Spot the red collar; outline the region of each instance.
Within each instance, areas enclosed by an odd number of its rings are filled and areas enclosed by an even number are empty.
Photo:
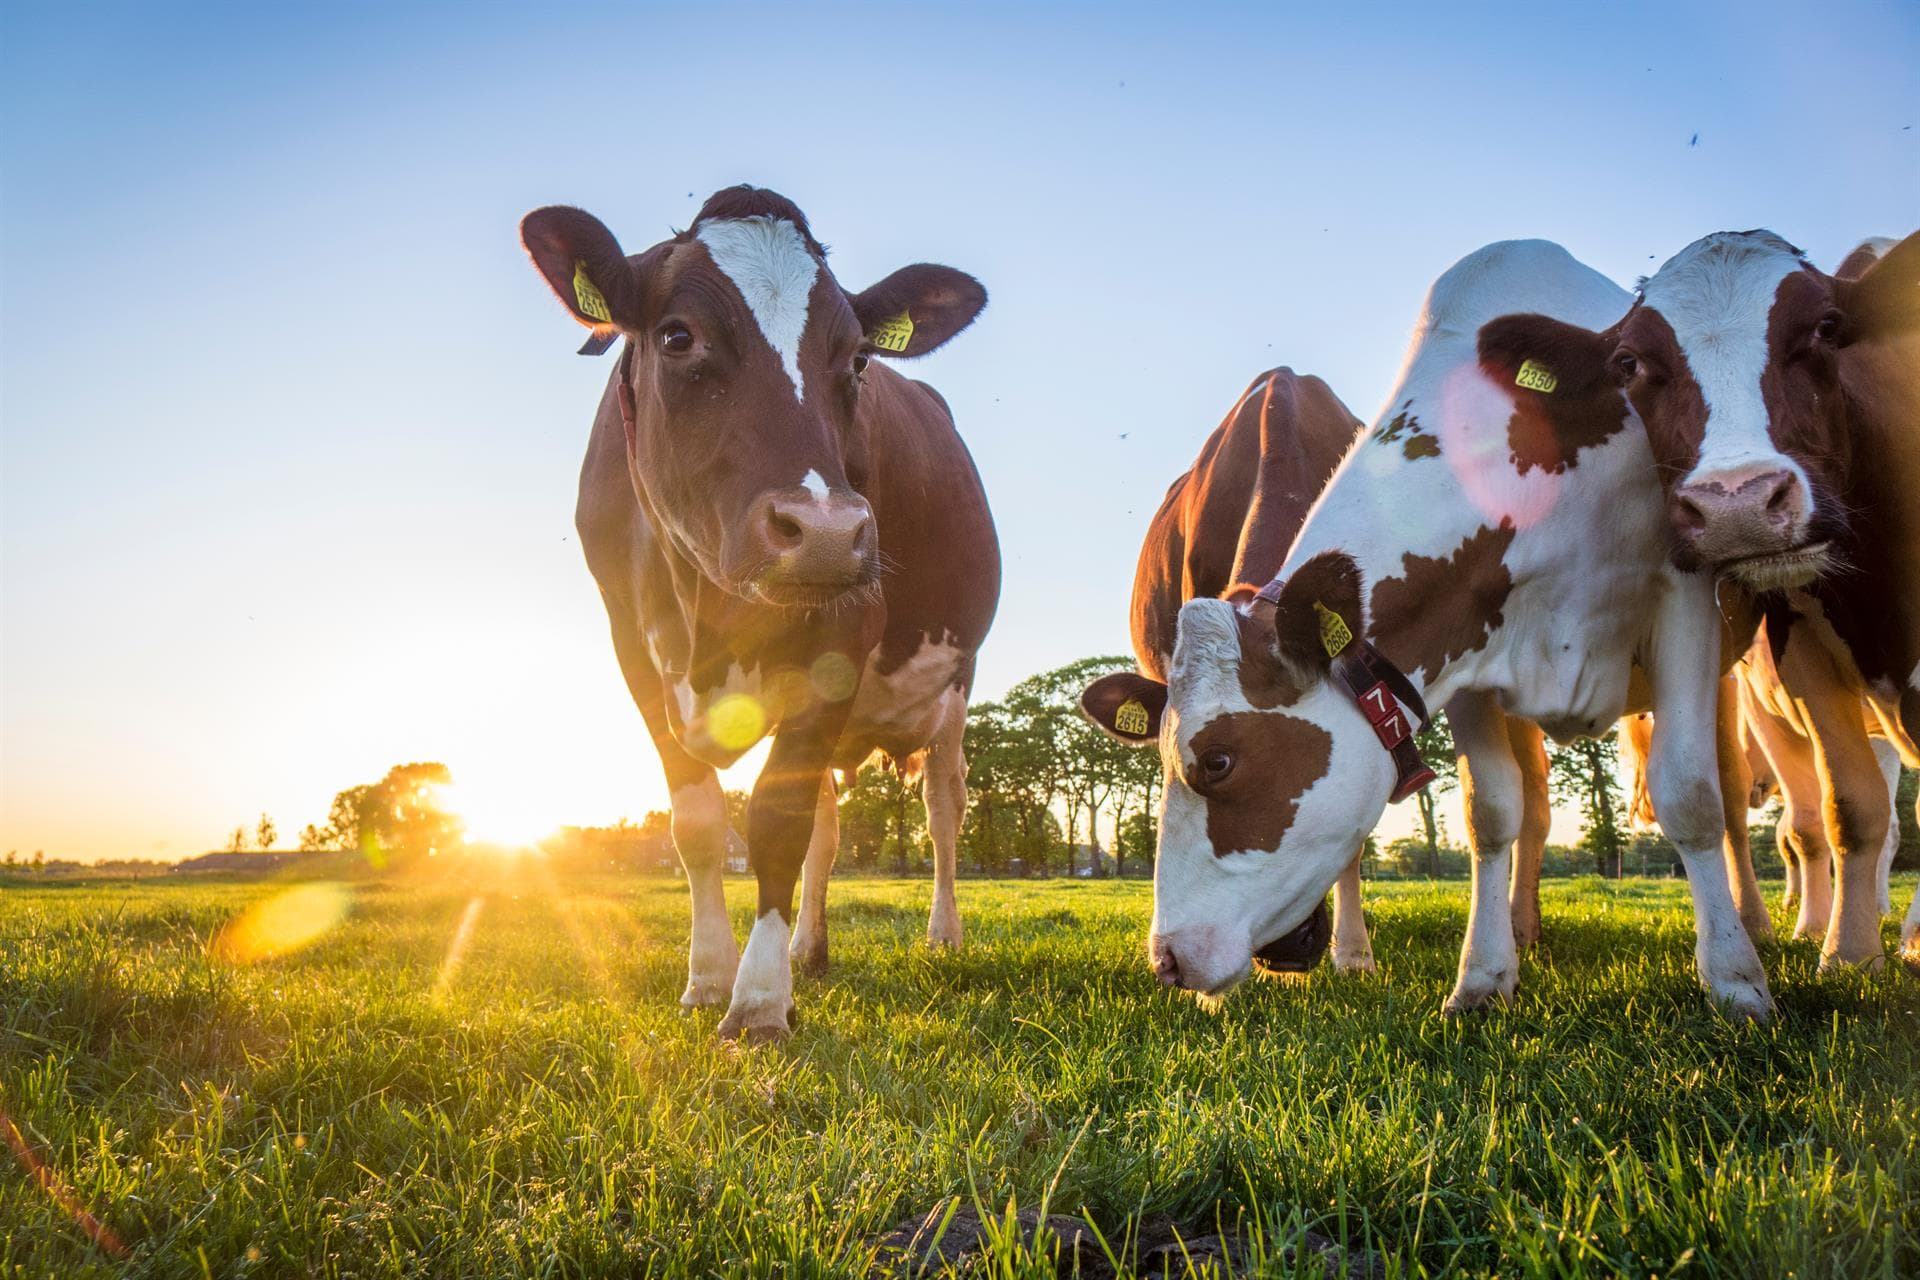
[[[1332,673],[1336,674],[1394,760],[1398,776],[1389,801],[1396,804],[1433,782],[1436,776],[1423,760],[1414,738],[1415,726],[1405,712],[1410,709],[1421,728],[1431,722],[1423,697],[1410,680],[1369,642],[1351,634],[1342,625],[1338,642],[1323,633],[1323,642],[1329,647]],[[1277,604],[1284,580],[1276,578],[1258,592],[1255,599]]]

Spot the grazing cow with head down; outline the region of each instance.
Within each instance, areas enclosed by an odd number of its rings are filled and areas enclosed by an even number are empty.
[[[1432,286],[1398,385],[1378,421],[1342,461],[1268,585],[1247,605],[1197,597],[1180,608],[1166,684],[1138,676],[1132,700],[1147,708],[1167,769],[1150,952],[1164,981],[1219,992],[1247,975],[1255,952],[1300,926],[1319,905],[1389,801],[1422,781],[1408,733],[1427,702],[1445,705],[1461,753],[1475,875],[1467,936],[1449,1011],[1510,998],[1518,968],[1507,893],[1510,852],[1525,813],[1523,773],[1508,721],[1529,719],[1559,738],[1606,732],[1643,690],[1658,712],[1649,786],[1669,834],[1682,852],[1694,896],[1700,975],[1715,999],[1742,1016],[1764,1018],[1772,1007],[1764,974],[1732,900],[1720,848],[1724,826],[1714,760],[1716,691],[1724,629],[1709,577],[1670,564],[1663,501],[1645,431],[1614,383],[1562,374],[1550,353],[1519,353],[1501,319],[1537,312],[1586,329],[1613,324],[1633,299],[1552,244],[1531,241],[1496,244],[1466,257]]]
[[[1910,765],[1920,763],[1920,547],[1920,308],[1920,236],[1862,244],[1832,277],[1814,268],[1797,249],[1769,231],[1713,234],[1689,246],[1645,282],[1633,308],[1613,326],[1583,328],[1533,316],[1513,337],[1516,350],[1548,352],[1573,377],[1621,384],[1645,420],[1658,461],[1672,485],[1669,507],[1678,562],[1704,565],[1751,590],[1788,592],[1787,635],[1773,634],[1789,690],[1804,704],[1824,788],[1833,799],[1825,827],[1840,864],[1835,905],[1821,963],[1879,965],[1878,866],[1891,815],[1867,728],[1874,723]],[[1920,898],[1905,930],[1907,958],[1920,964]],[[1797,687],[1786,664],[1824,672],[1813,687]]]
[[[838,841],[832,769],[852,769],[877,750],[926,773],[926,804],[937,864],[929,940],[957,946],[962,934],[954,897],[955,846],[965,797],[962,738],[976,654],[997,606],[998,545],[981,482],[939,393],[894,372],[875,357],[914,357],[937,348],[970,324],[986,301],[973,278],[945,266],[910,265],[858,294],[841,288],[799,208],[774,192],[736,186],[709,198],[688,230],[629,258],[600,221],[575,208],[545,207],[523,220],[522,242],[558,297],[593,333],[587,351],[625,344],[595,420],[581,479],[576,524],[609,614],[616,656],[659,753],[671,792],[673,833],[693,894],[687,1006],[731,1001],[720,1034],[775,1039],[790,1030],[791,959],[816,972],[827,963],[825,890]],[[744,954],[737,950],[721,891],[726,819],[716,773],[771,734],[772,745],[750,800],[746,836],[759,899]],[[792,900],[804,865],[806,877],[797,921]]]
[[[1146,706],[1158,700],[1174,655],[1180,609],[1190,600],[1209,596],[1245,602],[1276,575],[1309,510],[1363,425],[1321,379],[1280,368],[1257,377],[1203,446],[1193,466],[1173,482],[1148,528],[1138,562],[1131,603],[1131,637],[1141,676],[1122,673],[1093,682],[1081,700],[1089,717],[1121,740],[1142,747],[1154,744]],[[1335,883],[1330,925],[1325,905],[1317,906],[1302,925],[1256,951],[1255,959],[1268,969],[1293,972],[1313,967],[1331,939],[1333,965],[1339,971],[1375,968],[1360,900],[1360,849]],[[1512,744],[1527,776],[1527,812],[1514,879],[1515,930],[1521,947],[1538,937],[1538,873],[1549,820],[1544,749],[1538,727],[1515,720]],[[1416,431],[1402,446],[1414,457],[1433,442]],[[1228,832],[1220,854],[1235,852],[1234,837]]]

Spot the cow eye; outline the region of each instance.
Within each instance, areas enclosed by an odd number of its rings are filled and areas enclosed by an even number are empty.
[[[863,352],[855,355],[852,364],[853,372],[857,375],[863,374],[869,365],[869,356]]]
[[[660,332],[660,343],[663,350],[670,354],[679,355],[691,352],[693,345],[693,336],[684,326],[668,326]]]
[[[1236,761],[1232,752],[1217,748],[1208,751],[1199,756],[1197,762],[1200,773],[1200,780],[1206,785],[1216,785],[1224,781],[1233,771]]]
[[[1624,349],[1616,352],[1612,359],[1612,367],[1616,378],[1622,382],[1630,380],[1636,376],[1640,368],[1639,359],[1631,352]]]
[[[1840,334],[1843,322],[1843,316],[1838,311],[1829,311],[1817,323],[1813,331],[1814,338],[1819,342],[1831,344],[1836,341]]]

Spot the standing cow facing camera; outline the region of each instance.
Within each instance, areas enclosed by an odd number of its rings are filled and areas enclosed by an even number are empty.
[[[817,972],[827,965],[825,890],[837,847],[838,819],[831,769],[853,769],[876,751],[923,769],[937,872],[928,939],[957,947],[962,935],[954,894],[956,845],[965,799],[963,736],[976,655],[995,613],[1001,573],[997,540],[984,489],[944,400],[930,387],[897,374],[876,357],[915,357],[940,347],[977,317],[987,297],[975,279],[947,266],[909,265],[858,294],[841,288],[799,208],[774,192],[742,186],[715,193],[685,232],[629,258],[603,224],[578,208],[544,207],[523,219],[522,242],[555,294],[593,334],[584,350],[598,353],[622,338],[625,346],[599,406],[581,475],[576,524],[608,612],[617,659],[658,751],[671,793],[673,837],[693,896],[686,1006],[731,1002],[719,1029],[724,1038],[777,1039],[790,1031],[792,962]],[[772,746],[749,802],[747,844],[759,891],[745,953],[736,948],[721,887],[727,823],[717,773],[771,734]],[[793,898],[804,867],[799,916]]]
[[[1682,852],[1694,900],[1700,978],[1717,1002],[1741,1017],[1766,1018],[1772,1006],[1766,979],[1728,888],[1716,762],[1716,693],[1726,635],[1710,576],[1671,565],[1663,497],[1645,430],[1618,386],[1560,376],[1552,358],[1517,357],[1497,336],[1501,317],[1538,312],[1587,329],[1609,326],[1628,310],[1632,296],[1546,241],[1489,245],[1447,270],[1431,289],[1398,384],[1376,426],[1346,455],[1285,554],[1276,577],[1247,603],[1195,597],[1179,609],[1166,682],[1114,706],[1138,701],[1167,768],[1149,950],[1163,977],[1200,992],[1220,992],[1246,977],[1255,954],[1308,921],[1390,801],[1421,782],[1405,740],[1425,701],[1445,706],[1462,759],[1473,864],[1472,905],[1450,1012],[1510,999],[1518,975],[1508,887],[1511,853],[1525,820],[1526,768],[1514,749],[1512,719],[1529,720],[1558,737],[1600,734],[1643,697],[1659,714],[1651,747],[1650,788],[1669,835]]]

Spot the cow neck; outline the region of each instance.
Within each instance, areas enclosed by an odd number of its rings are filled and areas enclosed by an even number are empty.
[[[1920,415],[1920,388],[1910,381],[1910,371],[1920,356],[1920,337],[1861,344],[1843,353],[1843,391],[1847,398],[1851,456],[1840,506],[1856,514],[1842,541],[1850,571],[1825,577],[1813,591],[1836,630],[1846,642],[1864,678],[1906,691],[1920,673],[1920,605],[1915,605],[1912,584],[1920,580],[1920,506],[1912,497],[1920,481],[1920,438],[1909,425]],[[1920,737],[1920,725],[1909,723],[1906,730]]]
[[[1412,681],[1367,640],[1353,635],[1342,623],[1335,628],[1322,627],[1322,642],[1330,657],[1330,673],[1355,703],[1393,759],[1397,777],[1388,801],[1398,803],[1435,781],[1435,773],[1425,764],[1415,740],[1415,724],[1424,729],[1431,720],[1422,694]],[[1257,593],[1255,599],[1277,605],[1285,580],[1276,577]]]

